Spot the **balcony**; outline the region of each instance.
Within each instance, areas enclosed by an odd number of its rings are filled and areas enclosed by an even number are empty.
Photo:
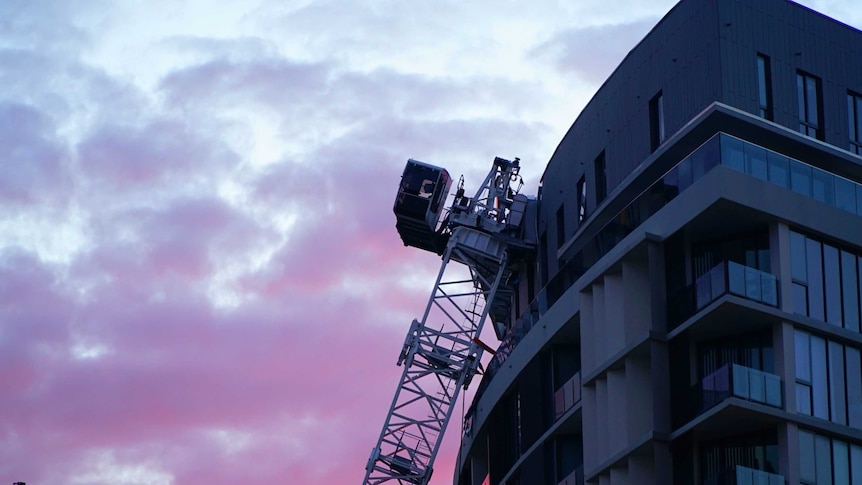
[[[559,419],[570,409],[580,402],[581,398],[581,379],[580,372],[577,372],[555,392],[554,397],[555,421]]]
[[[714,301],[727,294],[733,295],[774,307],[778,308],[778,294],[777,279],[774,275],[731,261],[726,261],[720,263],[704,274],[697,278],[694,284],[669,298],[668,312],[674,328]]]
[[[785,485],[785,480],[783,476],[741,466],[736,466],[721,474],[704,480],[703,485]]]
[[[778,408],[782,408],[781,381],[778,376],[736,364],[727,364],[704,378],[696,388],[698,399],[698,415],[730,397],[734,397]]]

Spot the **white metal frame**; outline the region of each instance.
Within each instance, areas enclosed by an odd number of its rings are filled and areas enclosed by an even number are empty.
[[[461,389],[466,387],[476,373],[483,350],[476,341],[488,316],[490,305],[509,271],[506,241],[512,240],[503,234],[510,228],[506,220],[514,191],[510,189],[510,183],[520,181],[518,161],[510,162],[499,158],[473,199],[462,199],[460,210],[452,209],[449,215],[450,237],[434,287],[421,320],[413,320],[398,361],[404,369],[376,447],[372,451],[367,464],[363,485],[389,483],[426,485],[432,474],[434,461]],[[463,263],[469,273],[460,265],[449,265],[453,262]],[[455,207],[460,203],[456,196]]]

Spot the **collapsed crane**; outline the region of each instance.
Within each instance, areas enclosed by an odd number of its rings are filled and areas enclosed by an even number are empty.
[[[516,275],[519,262],[534,251],[534,237],[525,237],[525,219],[535,218],[535,203],[519,192],[523,185],[518,158],[511,161],[497,157],[484,181],[473,197],[466,197],[461,177],[451,207],[444,208],[452,180],[445,169],[411,159],[407,161],[395,203],[396,227],[404,244],[442,255],[442,263],[422,318],[413,320],[397,362],[404,369],[382,431],[367,463],[363,485],[390,483],[426,485],[432,474],[434,461],[460,390],[467,387],[478,370],[483,347],[478,338],[487,318],[492,320],[497,337],[502,339],[511,321],[512,280]]]

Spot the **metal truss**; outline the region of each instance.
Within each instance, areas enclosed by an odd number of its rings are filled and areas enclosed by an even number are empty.
[[[507,300],[511,292],[504,287],[512,271],[508,253],[510,247],[526,247],[518,236],[527,198],[518,194],[521,184],[518,160],[510,161],[498,157],[477,193],[471,198],[464,196],[462,179],[443,227],[450,233],[440,269],[422,318],[413,321],[397,362],[404,369],[382,431],[367,463],[363,485],[390,483],[426,485],[431,477],[435,458],[461,389],[467,387],[477,370],[484,349],[477,343],[484,324],[501,300]]]
[[[506,253],[504,248],[489,244],[476,243],[477,232],[465,227],[456,227],[450,240],[433,291],[421,320],[413,320],[398,361],[404,370],[377,446],[368,461],[364,483],[368,485],[388,482],[402,484],[427,484],[432,474],[432,465],[461,389],[467,386],[475,373],[483,350],[474,340],[480,333],[488,314],[487,302],[491,301],[506,273]],[[469,276],[463,266],[452,262],[463,263],[469,271]]]

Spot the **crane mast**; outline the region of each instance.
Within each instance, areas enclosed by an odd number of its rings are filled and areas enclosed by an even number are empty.
[[[442,256],[442,263],[422,317],[412,321],[397,363],[403,371],[381,433],[367,463],[363,485],[389,483],[426,485],[431,478],[434,462],[461,389],[466,388],[476,373],[483,350],[477,340],[487,319],[495,320],[497,335],[501,336],[507,320],[511,290],[508,283],[522,254],[534,249],[523,237],[523,224],[528,198],[518,193],[523,184],[519,174],[519,160],[510,161],[497,157],[484,181],[473,197],[465,197],[462,176],[451,207],[442,209],[452,179],[444,169],[413,160],[408,161],[395,204],[396,226],[405,244],[434,252]]]

